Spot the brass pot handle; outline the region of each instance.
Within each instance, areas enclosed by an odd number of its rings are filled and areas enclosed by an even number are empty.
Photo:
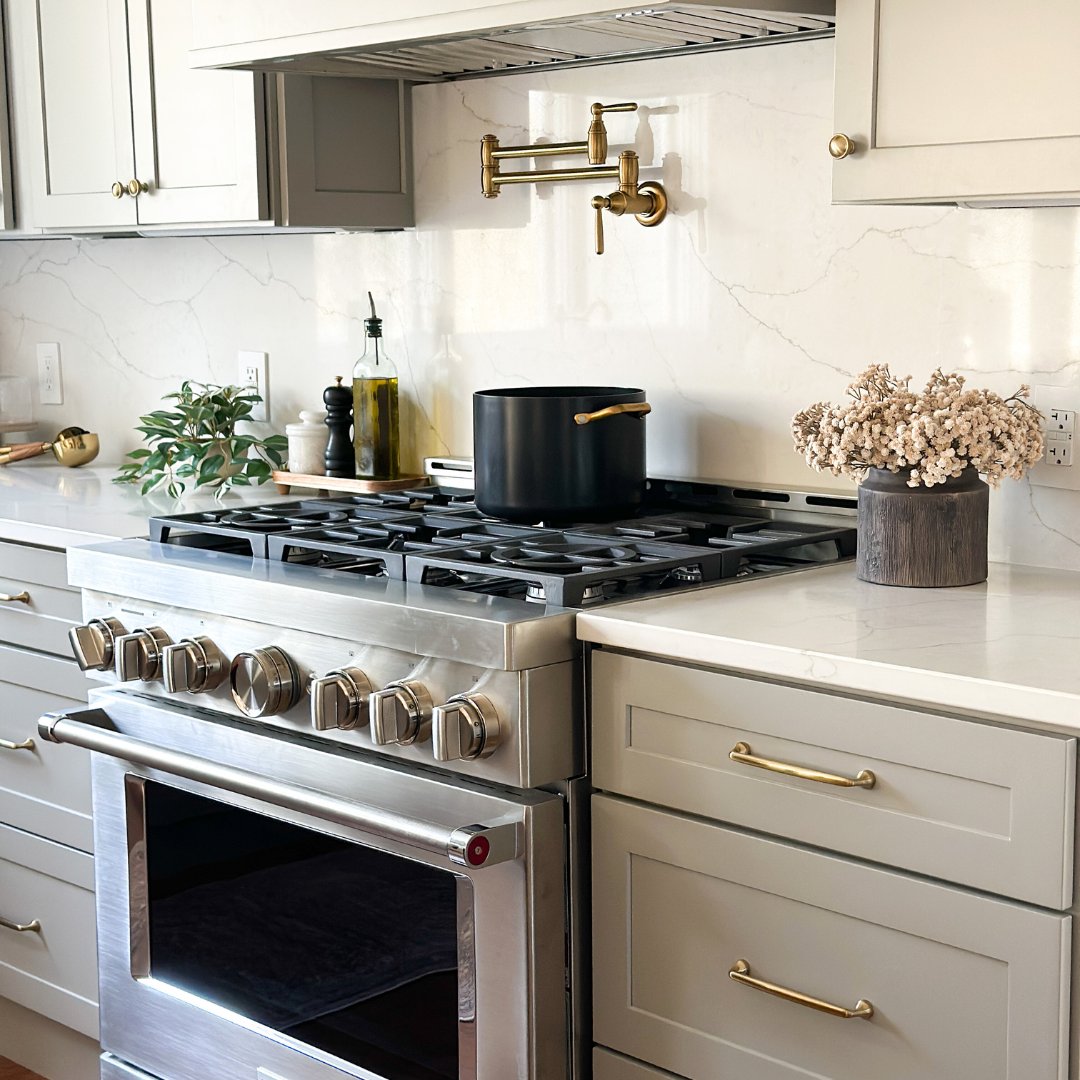
[[[0,593],[0,603],[19,603],[30,604],[31,597],[28,591],[24,590],[16,594],[6,594]]]
[[[28,923],[20,924],[0,916],[0,927],[12,930],[18,932],[33,932],[40,933],[42,929],[41,921],[35,918]]]
[[[729,977],[740,984],[781,998],[788,1001],[844,1019],[862,1018],[871,1019],[875,1012],[872,1003],[864,999],[859,999],[853,1009],[831,1003],[782,986],[751,977],[749,963],[743,959],[737,959],[729,971]]]
[[[872,771],[865,769],[861,771],[853,778],[822,772],[792,764],[754,756],[749,745],[739,741],[729,753],[729,759],[734,762],[797,778],[846,788],[857,787],[872,789],[876,783],[876,776]]]
[[[647,403],[628,403],[610,406],[593,412],[582,412],[574,415],[574,420],[577,425],[585,425],[591,422],[622,414],[632,414],[643,417],[651,411],[651,405]]]
[[[16,743],[4,739],[0,739],[0,750],[9,750],[13,751],[24,750],[32,751],[35,746],[34,740],[30,737],[20,742]]]

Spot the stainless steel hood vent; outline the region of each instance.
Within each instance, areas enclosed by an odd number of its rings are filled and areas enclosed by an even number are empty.
[[[814,0],[802,4],[807,14],[749,8],[715,6],[707,0],[658,1],[655,6],[586,14],[570,19],[548,20],[476,33],[420,37],[415,40],[359,44],[343,49],[262,58],[255,62],[214,64],[307,74],[339,74],[403,78],[423,83],[495,76],[525,71],[604,64],[827,36],[834,32],[833,4]],[[206,63],[195,51],[192,62],[200,66]]]

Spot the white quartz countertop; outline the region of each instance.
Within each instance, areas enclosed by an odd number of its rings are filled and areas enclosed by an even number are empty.
[[[993,564],[986,584],[952,589],[921,589],[878,586],[856,580],[853,562],[630,603],[578,615],[578,634],[583,640],[691,663],[709,665],[801,683],[959,711],[1013,718],[1039,726],[1080,728],[1080,573]]]
[[[177,514],[225,506],[237,507],[282,500],[272,484],[236,490],[217,502],[212,495],[188,491],[179,502],[164,495],[139,496],[138,486],[111,483],[118,467],[93,465],[72,469],[53,464],[28,462],[0,468],[0,539],[60,548],[148,535],[147,519],[153,514]]]

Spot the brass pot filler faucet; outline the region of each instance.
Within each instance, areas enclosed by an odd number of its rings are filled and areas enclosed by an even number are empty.
[[[602,104],[594,103],[591,107],[592,118],[586,141],[501,147],[496,135],[484,135],[481,147],[482,191],[484,198],[496,198],[503,184],[573,181],[610,178],[618,178],[618,189],[607,196],[597,195],[590,200],[595,213],[596,254],[604,253],[603,210],[618,216],[630,213],[644,226],[656,226],[666,217],[668,204],[667,195],[661,184],[650,181],[639,184],[639,158],[633,149],[620,153],[618,166],[607,165],[608,140],[602,114],[609,112],[630,112],[638,110],[637,103]],[[564,155],[587,154],[590,167],[515,172],[506,174],[500,173],[500,161],[504,159]]]

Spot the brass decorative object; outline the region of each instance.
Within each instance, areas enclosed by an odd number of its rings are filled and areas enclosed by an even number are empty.
[[[481,141],[481,187],[484,198],[497,198],[503,185],[605,179],[618,179],[618,190],[607,196],[597,195],[590,201],[595,213],[595,247],[597,255],[604,253],[603,210],[621,217],[629,212],[642,225],[650,227],[660,223],[666,215],[668,206],[667,195],[662,185],[652,181],[639,184],[639,158],[634,150],[625,150],[620,155],[618,165],[607,165],[608,140],[603,114],[609,112],[630,112],[638,110],[637,103],[629,102],[606,105],[596,102],[591,107],[591,120],[585,141],[500,147],[497,136],[488,133]],[[500,172],[500,161],[508,159],[584,154],[590,162],[588,167],[536,170],[505,173]]]

